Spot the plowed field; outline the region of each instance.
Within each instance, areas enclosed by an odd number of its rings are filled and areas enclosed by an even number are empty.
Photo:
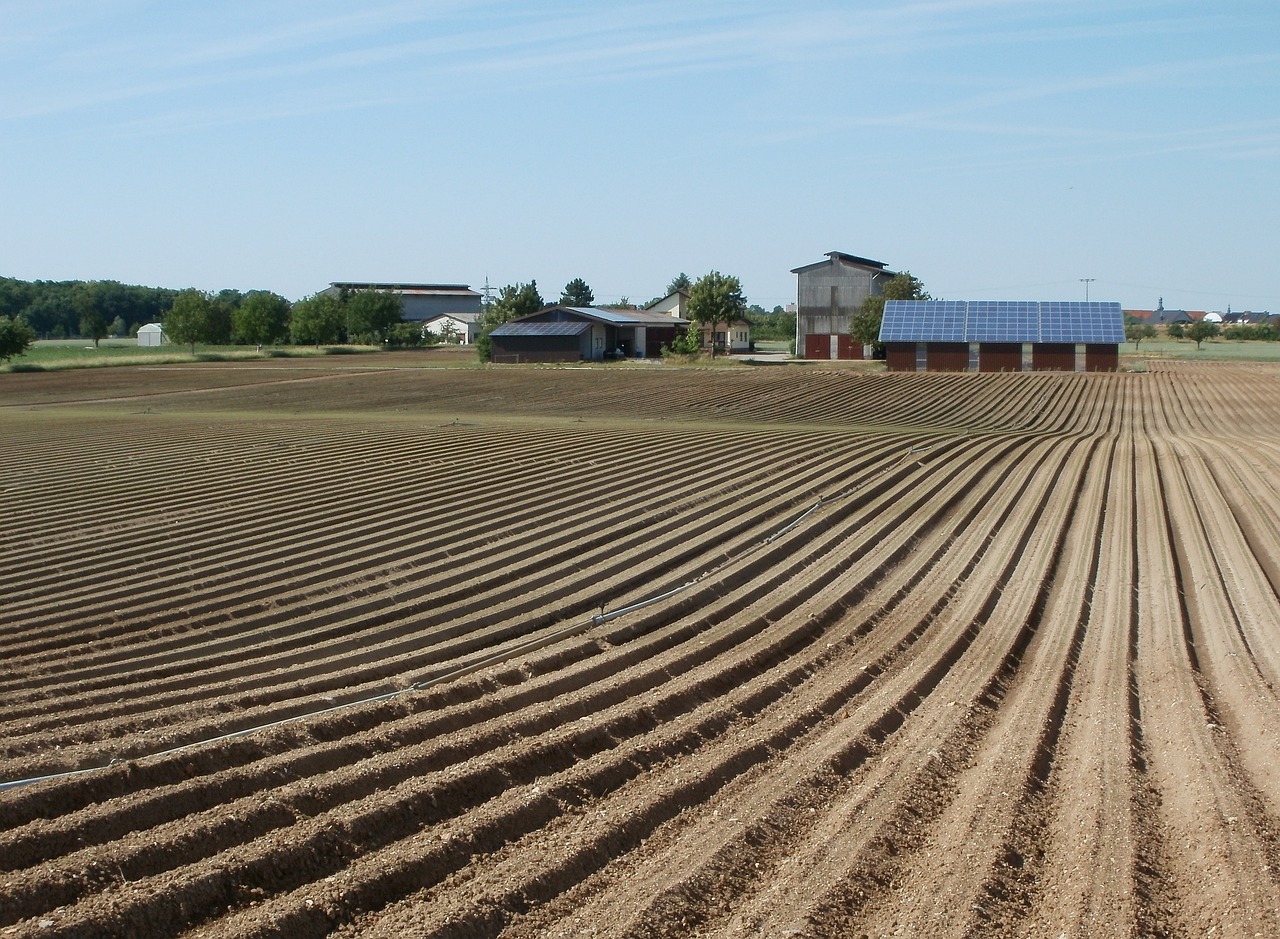
[[[896,375],[790,367],[445,370],[287,362],[1,375],[0,783],[0,880],[0,936],[160,936],[797,936],[1280,937],[1280,367],[1161,365],[1148,374]]]

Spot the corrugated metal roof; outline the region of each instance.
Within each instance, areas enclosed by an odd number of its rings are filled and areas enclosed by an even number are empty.
[[[1085,301],[946,301],[888,300],[885,305],[880,335],[880,342],[995,342],[1116,344],[1125,342],[1123,314],[1119,302]]]
[[[451,318],[466,323],[477,323],[483,314],[472,311],[455,311],[436,314],[422,321],[425,323],[431,323],[438,319]]]
[[[330,289],[343,290],[378,290],[411,295],[438,295],[480,297],[479,293],[470,289],[469,285],[448,284],[397,283],[381,282],[331,282]]]
[[[497,336],[574,336],[589,332],[592,328],[592,324],[588,322],[530,322],[521,321],[506,323],[494,329],[491,334]]]
[[[894,276],[894,272],[886,270],[884,262],[852,255],[838,251],[826,252],[828,260],[805,265],[792,270],[791,272],[796,274],[805,273],[823,267],[827,267],[831,265],[838,259],[845,262],[866,268],[877,274],[885,274],[889,276]]]

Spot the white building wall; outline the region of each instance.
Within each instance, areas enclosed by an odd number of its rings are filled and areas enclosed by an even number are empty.
[[[163,345],[165,338],[161,324],[147,324],[139,328],[137,335],[137,344],[140,346],[150,347]]]

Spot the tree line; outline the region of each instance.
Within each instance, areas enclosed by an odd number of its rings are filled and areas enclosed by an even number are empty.
[[[26,281],[0,276],[0,316],[11,320],[23,319],[39,338],[54,339],[79,337],[99,339],[108,335],[132,335],[143,324],[157,322],[172,305],[179,290],[128,285],[113,281]]]
[[[1166,334],[1170,339],[1181,340],[1185,339],[1195,341],[1199,350],[1204,342],[1209,339],[1220,338],[1233,341],[1280,341],[1280,323],[1273,319],[1259,323],[1221,324],[1201,318],[1188,323],[1175,322],[1166,326]],[[1142,341],[1153,339],[1158,335],[1156,326],[1128,316],[1125,327],[1126,340],[1133,343],[1136,350]]]
[[[419,326],[402,322],[403,306],[400,296],[377,290],[319,293],[293,303],[273,291],[224,289],[215,293],[191,288],[180,290],[127,285],[114,281],[26,281],[0,276],[0,314],[9,348],[25,336],[27,347],[33,339],[86,338],[97,343],[106,337],[135,335],[143,324],[161,322],[170,341],[181,344],[242,344],[265,345],[291,341],[298,344],[381,343],[412,345],[422,341]]]

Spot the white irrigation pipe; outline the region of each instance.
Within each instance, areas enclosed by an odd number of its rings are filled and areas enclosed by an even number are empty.
[[[277,727],[362,705],[390,700],[408,693],[422,690],[469,675],[495,664],[501,664],[527,652],[534,651],[586,630],[667,600],[693,588],[707,578],[719,573],[794,530],[820,509],[847,497],[860,487],[854,486],[834,496],[822,497],[794,519],[762,541],[681,585],[655,596],[606,613],[602,611],[585,621],[519,644],[405,688],[370,696],[162,750],[127,758],[114,758],[104,765],[0,782],[0,792],[50,780],[69,778],[90,773],[132,760],[176,754],[197,747],[236,739]],[[916,445],[908,449],[898,461],[882,470],[879,476],[896,469],[913,454],[932,448],[935,443]]]

